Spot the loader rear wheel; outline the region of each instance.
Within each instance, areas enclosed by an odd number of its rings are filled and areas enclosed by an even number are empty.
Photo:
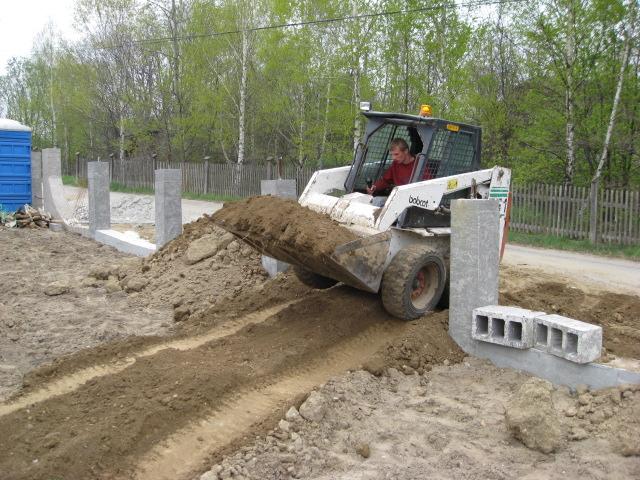
[[[338,283],[336,280],[320,275],[308,270],[298,266],[293,266],[294,273],[297,277],[304,285],[317,289],[326,289],[331,287]]]
[[[418,245],[414,245],[406,248],[397,253],[383,274],[381,294],[384,307],[391,314],[400,318],[409,320],[417,318],[430,311],[434,310],[440,300],[446,285],[447,276],[445,263],[438,253]]]

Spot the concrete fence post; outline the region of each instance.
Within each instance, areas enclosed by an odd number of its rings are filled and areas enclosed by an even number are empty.
[[[499,217],[498,202],[494,200],[460,200],[451,201],[452,216],[451,221],[450,296],[450,309],[449,334],[466,353],[473,353],[472,324],[473,310],[479,307],[498,304],[499,256]]]
[[[155,171],[155,212],[156,244],[158,249],[182,233],[182,217],[181,202],[182,180],[182,173],[180,169],[160,169]]]
[[[109,163],[105,162],[94,161],[87,164],[88,189],[89,225],[89,231],[93,236],[97,230],[106,230],[111,228],[110,219],[110,199],[109,176]]]
[[[42,165],[42,153],[39,151],[31,151],[31,179],[32,201],[32,206],[37,209],[40,209],[44,207],[43,192]]]
[[[296,181],[288,179],[279,179],[275,180],[261,180],[261,195],[269,195],[287,198],[297,199],[296,186]],[[289,268],[289,264],[264,255],[262,257],[262,263],[263,267],[271,277],[274,277],[277,273],[285,271]]]

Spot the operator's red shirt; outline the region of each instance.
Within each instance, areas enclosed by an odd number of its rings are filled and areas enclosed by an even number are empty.
[[[374,183],[375,189],[377,191],[381,191],[393,186],[399,186],[409,184],[415,163],[415,160],[408,164],[397,163],[393,162],[380,179]],[[432,176],[429,168],[425,168],[425,171],[422,180],[428,180],[432,178]]]

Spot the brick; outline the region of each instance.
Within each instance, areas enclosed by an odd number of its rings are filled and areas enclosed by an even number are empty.
[[[534,347],[553,355],[558,356],[577,363],[586,363],[594,361],[600,357],[602,345],[602,327],[555,314],[535,316],[535,338]]]
[[[516,307],[492,305],[473,309],[472,328],[472,339],[519,349],[531,348],[534,343],[534,317],[545,314],[541,312],[536,312]]]

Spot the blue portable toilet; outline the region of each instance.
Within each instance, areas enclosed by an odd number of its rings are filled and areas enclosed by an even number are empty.
[[[31,129],[14,120],[0,118],[0,211],[13,212],[25,204],[31,204],[32,200],[31,181]]]

